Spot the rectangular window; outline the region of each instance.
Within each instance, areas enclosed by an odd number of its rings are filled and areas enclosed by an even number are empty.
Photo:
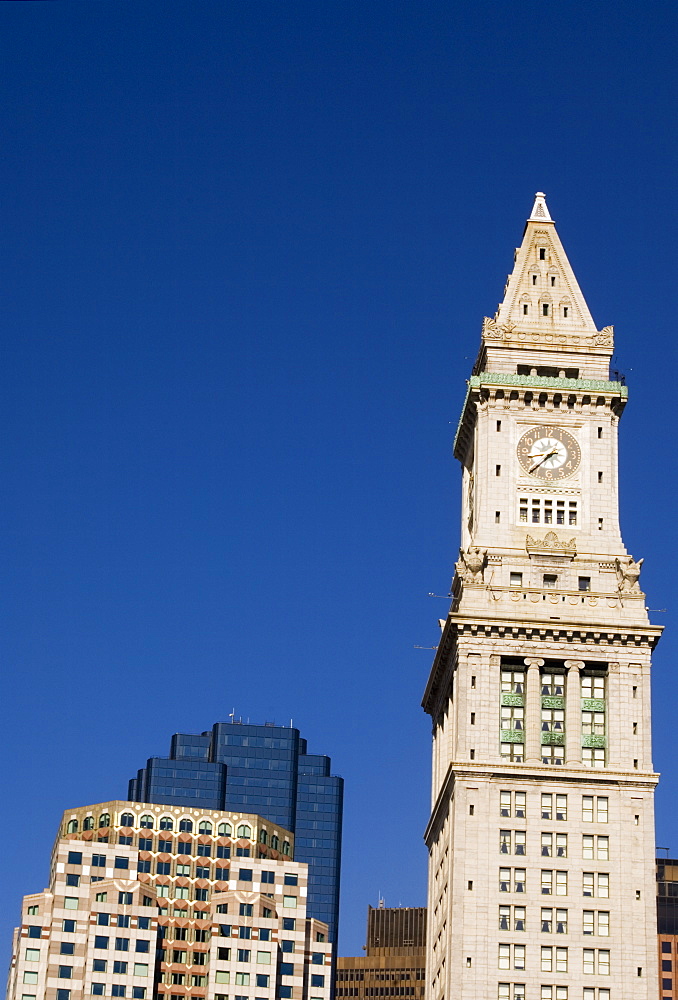
[[[556,910],[556,925],[555,929],[557,934],[564,934],[568,933],[568,913],[567,909],[559,909]]]
[[[243,972],[235,972],[235,984],[238,985],[248,986],[250,981],[250,974]]]
[[[66,896],[64,899],[64,908],[69,909],[78,909],[78,897],[70,897]]]
[[[271,963],[271,951],[257,951],[257,955],[256,960],[258,964],[267,964],[267,965]]]
[[[97,983],[93,982],[91,985],[91,994],[97,996],[103,996],[105,993],[105,983]]]
[[[144,977],[148,976],[148,971],[149,967],[147,963],[134,963],[134,976]]]
[[[128,963],[121,961],[114,961],[113,966],[113,973],[117,975],[127,974],[128,968]]]
[[[551,895],[553,892],[553,870],[541,870],[541,891],[542,895]]]
[[[230,971],[215,971],[215,983],[228,984],[230,983]]]
[[[285,895],[283,897],[283,908],[296,908],[297,904],[297,896]]]
[[[256,974],[256,986],[260,988],[268,988],[270,981],[270,976],[266,974]]]
[[[28,962],[38,962],[40,959],[40,948],[27,948],[25,951],[25,960]]]
[[[82,852],[72,851],[68,851],[68,859],[67,863],[71,865],[82,865]]]
[[[567,795],[563,794],[556,794],[556,821],[567,821]]]

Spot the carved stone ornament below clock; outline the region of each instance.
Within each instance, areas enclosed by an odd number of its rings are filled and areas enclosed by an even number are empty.
[[[565,556],[572,558],[576,555],[577,550],[576,545],[576,538],[572,538],[568,540],[560,540],[555,532],[551,531],[546,533],[545,537],[542,539],[535,538],[528,534],[526,540],[526,548],[528,553],[547,554],[551,554]]]

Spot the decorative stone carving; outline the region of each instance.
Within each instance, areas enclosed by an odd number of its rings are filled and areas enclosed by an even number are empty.
[[[572,331],[545,329],[531,329],[519,328],[513,323],[501,324],[491,317],[485,317],[482,326],[482,341],[502,341],[525,342],[536,344],[554,345],[564,347],[595,348],[613,348],[613,327],[609,326],[593,333],[584,333]]]
[[[465,583],[476,583],[483,582],[483,573],[487,558],[487,551],[479,548],[471,546],[465,553],[463,549],[460,549],[460,557],[455,566],[458,575]]]
[[[616,558],[615,562],[618,584],[618,589],[621,594],[640,594],[639,578],[643,561],[642,557],[637,563],[631,555],[621,558]]]
[[[548,531],[543,539],[535,538],[528,534],[526,538],[526,549],[528,553],[551,554],[573,558],[576,554],[577,550],[576,545],[576,538],[572,538],[568,540],[559,540],[556,532]]]

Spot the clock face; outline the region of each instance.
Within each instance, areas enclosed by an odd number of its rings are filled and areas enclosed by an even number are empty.
[[[517,449],[518,459],[523,470],[528,474],[536,478],[547,481],[561,480],[570,476],[578,469],[581,459],[581,452],[578,442],[571,434],[558,426],[542,425],[530,429],[521,436]]]

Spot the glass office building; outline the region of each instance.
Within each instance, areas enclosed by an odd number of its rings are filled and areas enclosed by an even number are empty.
[[[337,941],[343,798],[343,779],[330,774],[331,760],[326,756],[307,753],[307,744],[296,729],[269,724],[259,725],[230,722],[216,724],[203,734],[175,734],[172,738],[169,758],[150,758],[129,784],[128,800],[203,809],[227,810],[258,814],[295,833],[295,858],[309,865],[308,900],[309,915],[328,923],[331,941]]]

